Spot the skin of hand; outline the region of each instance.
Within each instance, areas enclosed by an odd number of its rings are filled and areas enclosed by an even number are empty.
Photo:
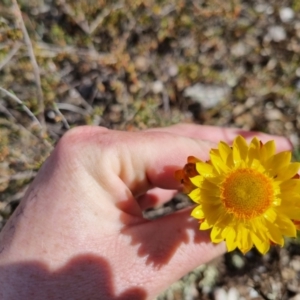
[[[190,217],[191,208],[151,221],[143,219],[142,212],[147,208],[163,204],[179,189],[179,184],[174,177],[174,171],[183,167],[186,162],[187,156],[192,155],[204,160],[208,159],[209,150],[222,140],[230,143],[238,133],[250,140],[256,135],[263,141],[275,139],[278,151],[291,150],[291,145],[286,139],[260,133],[246,132],[236,129],[229,129],[205,126],[181,124],[166,128],[154,129],[137,132],[121,132],[98,127],[78,127],[65,134],[44,164],[18,207],[2,231],[0,237],[0,299],[152,299],[172,283],[196,267],[226,252],[224,244],[213,245],[209,238],[209,231],[198,231],[198,222]]]

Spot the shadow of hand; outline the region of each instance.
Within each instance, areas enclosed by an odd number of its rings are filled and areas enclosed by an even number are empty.
[[[80,300],[85,299],[94,300],[98,299],[125,300],[141,300],[146,299],[146,293],[144,289],[140,287],[128,287],[125,291],[118,295],[115,294],[115,290],[112,271],[110,266],[105,258],[92,254],[85,254],[73,258],[65,265],[56,271],[52,272],[43,264],[39,262],[32,261],[21,263],[10,264],[1,267],[0,274],[6,274],[7,277],[13,274],[13,283],[14,289],[10,291],[9,295],[5,294],[5,287],[1,288],[0,293],[1,299],[61,299]]]

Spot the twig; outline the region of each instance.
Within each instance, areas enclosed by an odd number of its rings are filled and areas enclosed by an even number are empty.
[[[71,111],[76,113],[84,115],[88,115],[90,113],[85,110],[72,104],[66,103],[56,103],[56,105],[58,109]]]
[[[165,114],[170,114],[170,103],[169,99],[168,94],[165,90],[163,90],[162,95],[163,103],[163,107]]]
[[[1,103],[0,104],[0,112],[4,114],[8,117],[8,119],[12,121],[16,121],[16,119],[5,106]]]
[[[31,117],[33,121],[37,123],[41,130],[42,129],[43,129],[41,124],[37,118],[36,117],[24,103],[16,96],[10,92],[1,87],[0,86],[0,91],[1,91],[12,99],[20,105],[21,105],[25,112]]]
[[[107,53],[100,53],[94,50],[90,49],[77,48],[72,46],[67,46],[61,47],[41,42],[39,42],[34,45],[38,48],[39,51],[44,51],[44,56],[49,58],[54,57],[62,53],[75,54],[83,58],[89,57],[91,60],[95,60],[100,63],[103,63],[107,65],[115,64],[117,62],[117,58],[113,54]]]
[[[19,180],[28,180],[34,177],[38,173],[33,171],[29,170],[31,171],[26,171],[18,173],[13,175],[0,178],[0,184],[8,181]]]
[[[90,34],[93,34],[94,32],[98,27],[100,25],[103,23],[104,19],[112,13],[112,11],[114,11],[122,9],[125,6],[122,4],[116,4],[113,8],[109,9],[108,8],[104,8],[102,12],[98,15],[90,25]]]
[[[30,58],[33,68],[34,75],[35,77],[35,81],[37,88],[37,94],[39,105],[39,109],[38,118],[42,127],[42,132],[44,132],[46,128],[45,126],[44,109],[44,100],[43,93],[41,85],[41,81],[39,67],[37,63],[33,49],[32,43],[26,28],[22,15],[22,13],[17,2],[17,0],[12,0],[12,2],[15,8],[15,14],[21,28],[24,37],[24,41],[27,47]]]
[[[55,111],[61,118],[61,120],[64,125],[66,129],[70,129],[70,126],[64,115],[62,114],[58,107],[56,103],[54,103],[53,107]]]
[[[29,184],[26,184],[28,185],[24,187],[21,192],[16,193],[13,195],[9,197],[6,197],[5,201],[6,203],[10,203],[12,202],[21,200],[24,196],[29,186]]]
[[[90,29],[87,21],[83,19],[83,20],[78,19],[78,18],[75,13],[71,6],[69,4],[65,3],[65,0],[59,0],[58,3],[61,7],[63,12],[71,18],[86,34],[90,34]]]
[[[12,49],[8,54],[0,63],[0,70],[7,64],[18,51],[21,45],[21,43],[17,42]]]
[[[50,143],[45,139],[41,137],[38,137],[35,135],[29,130],[21,124],[17,122],[17,120],[9,111],[9,110],[0,103],[0,112],[5,113],[8,118],[11,121],[10,125],[12,124],[18,128],[19,130],[20,128],[28,133],[31,137],[35,139],[40,140],[48,147],[48,149],[52,150],[53,148],[52,144]],[[6,119],[1,119],[0,125],[4,125],[2,122]],[[8,124],[4,124],[6,125]]]

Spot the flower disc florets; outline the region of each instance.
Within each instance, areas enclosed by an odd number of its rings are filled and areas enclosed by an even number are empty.
[[[176,172],[176,178],[183,183],[184,190],[197,205],[192,212],[192,216],[200,221],[200,230],[211,229],[211,242],[218,243],[225,240],[228,251],[239,248],[244,254],[254,246],[263,254],[269,250],[271,244],[284,245],[284,236],[296,237],[296,229],[300,229],[300,183],[298,172],[300,167],[300,163],[291,163],[291,152],[287,151],[275,154],[275,141],[270,141],[264,144],[254,137],[249,146],[243,137],[238,136],[231,147],[224,142],[219,142],[218,149],[210,150],[210,160],[205,162],[190,156],[184,169]]]

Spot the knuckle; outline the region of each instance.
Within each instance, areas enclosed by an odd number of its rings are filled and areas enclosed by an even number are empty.
[[[70,130],[66,133],[63,136],[59,141],[55,149],[56,154],[59,158],[66,159],[69,161],[79,158],[83,156],[89,155],[95,148],[94,146],[100,144],[98,143],[105,139],[105,137],[109,131],[108,129],[103,127],[89,126],[80,126]]]

